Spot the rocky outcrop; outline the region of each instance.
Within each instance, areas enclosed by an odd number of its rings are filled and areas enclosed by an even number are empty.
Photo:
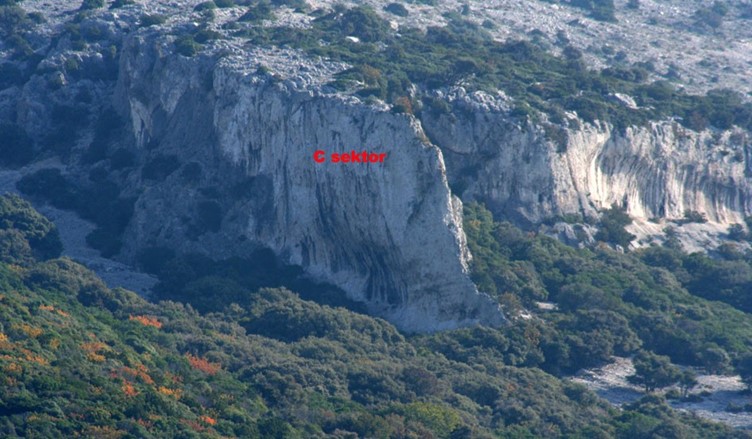
[[[688,210],[705,214],[720,237],[730,223],[739,223],[750,213],[749,136],[743,131],[693,132],[670,120],[617,131],[606,125],[584,123],[571,114],[571,128],[520,120],[511,115],[512,102],[502,94],[467,93],[459,86],[434,95],[449,104],[450,111],[423,110],[420,118],[392,113],[385,103],[366,104],[326,86],[346,65],[315,59],[296,49],[253,46],[223,30],[244,12],[239,8],[220,9],[204,24],[223,31],[226,38],[205,42],[199,55],[189,58],[175,54],[174,37],[198,31],[197,15],[181,14],[187,2],[153,2],[82,16],[81,29],[95,29],[85,46],[72,45],[73,35],[57,39],[27,81],[0,92],[0,117],[21,125],[40,146],[58,139],[57,150],[70,165],[70,174],[88,181],[92,163],[80,160],[97,140],[94,125],[112,101],[127,122],[129,138],[109,145],[110,157],[95,165],[122,184],[125,195],[138,198],[125,238],[125,260],[149,246],[168,246],[185,253],[199,251],[216,258],[245,255],[258,248],[270,248],[284,262],[301,266],[309,276],[338,286],[405,330],[429,331],[477,323],[498,325],[504,321],[497,305],[477,291],[467,275],[470,256],[464,241],[460,201],[482,200],[499,217],[527,226],[572,213],[591,218],[613,204],[625,206],[647,234],[659,233],[665,225],[646,221],[653,218],[678,219]],[[328,153],[369,150],[388,154],[384,164],[315,164],[311,156],[317,148]],[[545,231],[573,244],[592,240],[593,229],[562,224]],[[135,153],[135,167],[113,167],[111,161],[124,146]],[[142,13],[167,13],[173,14],[165,25],[139,26]],[[289,24],[305,26],[310,17],[299,16]],[[627,95],[617,97],[626,106],[636,105]],[[67,116],[82,115],[73,127]],[[700,242],[703,231],[695,231],[692,240]]]
[[[361,104],[355,100],[297,89],[291,81],[279,81],[268,75],[245,75],[230,64],[210,57],[190,59],[162,51],[159,40],[132,38],[123,50],[117,96],[118,108],[131,122],[134,147],[146,161],[165,156],[182,167],[159,181],[142,174],[132,176],[128,183],[134,192],[141,191],[125,241],[131,252],[149,245],[167,245],[183,251],[202,251],[216,257],[242,253],[257,247],[269,247],[286,263],[299,265],[313,278],[340,286],[354,299],[366,302],[373,312],[410,331],[431,331],[479,323],[498,325],[504,321],[498,306],[474,287],[467,274],[469,256],[462,228],[461,201],[452,195],[447,184],[445,163],[440,149],[425,140],[418,122],[412,117]],[[313,152],[320,149],[330,153],[368,150],[388,154],[383,164],[314,163]],[[201,217],[201,203],[216,203],[222,214],[220,225],[203,230],[188,218]],[[201,169],[200,176],[187,177],[189,170]],[[215,194],[209,202],[207,191]]]
[[[681,219],[687,211],[695,211],[720,224],[742,223],[744,217],[752,213],[752,186],[749,179],[749,133],[737,130],[722,132],[688,130],[676,122],[656,122],[644,127],[630,127],[620,133],[605,125],[580,124],[581,128],[548,132],[542,127],[523,123],[510,118],[500,98],[492,99],[484,93],[466,94],[460,89],[444,95],[453,105],[451,114],[438,115],[427,112],[423,119],[423,126],[427,134],[444,151],[451,186],[457,189],[464,200],[481,199],[498,214],[525,223],[537,223],[551,216],[577,213],[594,218],[599,210],[615,205],[624,206],[632,217],[640,219],[662,218]]]

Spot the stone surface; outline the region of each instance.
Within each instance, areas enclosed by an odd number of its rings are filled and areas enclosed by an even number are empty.
[[[298,88],[294,82],[279,81],[267,75],[248,75],[232,63],[208,58],[196,60],[165,53],[159,40],[133,38],[124,47],[117,97],[118,108],[131,122],[136,151],[148,156],[148,145],[157,143],[159,153],[173,155],[180,164],[201,163],[202,181],[187,185],[180,169],[156,184],[133,178],[132,189],[145,188],[137,201],[136,213],[125,239],[131,252],[148,245],[163,245],[220,256],[242,253],[256,246],[269,247],[287,263],[301,266],[312,278],[342,287],[354,299],[367,302],[374,313],[385,317],[407,331],[428,331],[451,328],[479,322],[495,325],[503,323],[501,312],[488,296],[478,293],[467,274],[469,254],[462,229],[461,201],[449,192],[441,149],[425,141],[419,123],[412,117],[370,107],[354,99],[326,95]],[[247,185],[247,197],[221,197],[224,216],[220,230],[185,239],[195,224],[186,224],[180,217],[195,217],[201,187],[211,186],[224,195],[240,185]],[[314,163],[313,152],[319,148],[330,153],[369,150],[388,154],[383,164],[356,164]]]
[[[681,218],[688,209],[708,217],[708,225],[678,227],[686,247],[705,249],[721,240],[724,229],[750,215],[749,132],[692,132],[669,120],[616,132],[607,125],[581,123],[552,137],[545,124],[522,123],[508,114],[515,103],[503,93],[468,92],[452,85],[435,93],[452,107],[451,115],[437,116],[425,112],[420,119],[392,113],[384,102],[366,103],[326,86],[347,64],[330,62],[284,47],[251,47],[225,27],[245,12],[243,7],[219,9],[205,25],[227,37],[207,43],[196,57],[177,56],[173,43],[177,35],[202,25],[202,15],[191,11],[200,0],[155,0],[112,10],[102,9],[75,18],[82,31],[94,35],[82,48],[73,43],[64,25],[73,19],[81,1],[26,0],[23,7],[43,14],[48,22],[34,29],[33,49],[44,58],[26,83],[0,91],[0,118],[20,124],[40,144],[69,129],[55,121],[63,114],[81,111],[87,116],[65,154],[68,173],[86,181],[91,167],[79,160],[94,137],[94,125],[100,113],[113,105],[128,124],[128,135],[110,148],[128,148],[136,153],[137,169],[112,173],[128,194],[137,198],[136,210],[127,231],[123,259],[130,262],[141,248],[163,244],[184,251],[200,251],[217,258],[247,254],[259,247],[270,247],[284,262],[301,265],[309,276],[341,286],[351,297],[367,302],[373,311],[407,330],[430,331],[477,323],[500,325],[504,317],[488,297],[477,292],[467,275],[468,254],[462,229],[461,200],[482,200],[499,217],[527,227],[569,213],[592,219],[612,204],[624,205],[637,222],[632,226],[641,246],[662,233],[662,225]],[[498,25],[492,32],[499,39],[527,37],[532,30],[542,44],[558,52],[564,39],[584,51],[590,66],[622,65],[636,61],[654,62],[653,80],[679,73],[676,82],[695,92],[722,85],[749,92],[749,31],[742,4],[736,2],[721,28],[711,32],[691,27],[694,12],[704,2],[644,1],[639,11],[628,11],[617,1],[619,23],[600,23],[585,17],[580,9],[538,1],[469,2],[467,19],[479,23],[487,19]],[[408,4],[409,17],[395,17],[383,11],[384,1],[366,1],[396,27],[442,25],[445,12],[456,12],[464,2],[449,1],[433,6]],[[369,149],[389,153],[384,165],[315,165],[311,156],[318,147],[332,152]],[[309,27],[312,17],[281,7],[264,26]],[[558,224],[549,232],[573,244],[592,241],[593,229]],[[174,173],[153,179],[144,171],[157,159],[176,165]],[[142,14],[165,14],[164,25],[139,27]],[[221,219],[216,225],[201,212],[219,212]],[[331,1],[310,1],[312,8],[331,8]],[[629,107],[633,98],[614,94],[613,99]],[[0,41],[0,54],[10,60],[5,43]]]

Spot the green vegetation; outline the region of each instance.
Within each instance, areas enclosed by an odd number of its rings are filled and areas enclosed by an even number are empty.
[[[263,1],[260,1],[253,6],[249,7],[246,13],[243,14],[239,19],[239,21],[244,22],[258,22],[262,20],[271,20],[275,17],[272,11],[271,5],[267,2]]]
[[[704,214],[697,212],[698,211],[687,210],[684,214],[684,218],[679,222],[680,224],[695,223],[706,223],[707,219]]]
[[[675,366],[671,364],[668,357],[652,354],[648,352],[642,352],[634,357],[635,374],[629,378],[633,384],[644,386],[646,392],[651,392],[660,388],[664,388],[679,382],[682,377],[681,371]]]
[[[56,227],[45,217],[36,212],[28,202],[15,195],[1,195],[0,200],[0,231],[13,233],[4,237],[11,238],[15,243],[26,242],[28,247],[21,243],[21,247],[27,247],[32,251],[35,258],[42,260],[58,257],[62,251],[62,247]],[[11,258],[13,254],[7,252],[3,255]],[[11,262],[7,258],[3,258],[4,262]],[[11,243],[9,239],[5,243]]]
[[[110,6],[110,9],[115,9],[130,5],[135,4],[135,0],[114,0]]]
[[[699,27],[706,27],[712,29],[717,29],[722,25],[724,17],[728,14],[729,10],[727,5],[719,1],[715,1],[710,7],[705,7],[698,9],[695,13],[695,24]]]
[[[194,11],[199,11],[197,12],[210,10],[217,9],[217,4],[213,1],[212,2],[211,0],[200,3],[194,7]]]
[[[19,6],[14,1],[6,1],[0,4],[0,38],[2,36],[4,45],[13,50],[13,55],[11,59],[25,61],[34,62],[39,62],[39,58],[34,56],[34,51],[28,38],[29,33],[39,21],[32,19],[36,16],[31,16],[26,13],[23,8]]]
[[[185,35],[178,38],[175,42],[175,46],[177,53],[187,57],[191,57],[195,55],[200,49],[200,44],[194,40],[193,35]]]
[[[90,10],[94,9],[103,8],[105,5],[105,0],[83,0],[82,4],[80,8],[82,10]]]
[[[408,17],[409,13],[405,6],[400,3],[390,3],[384,7],[384,10],[398,16],[403,17]]]
[[[540,113],[547,113],[550,121],[556,124],[567,124],[563,111],[575,111],[586,121],[600,120],[613,123],[618,128],[645,123],[650,120],[675,117],[688,127],[697,130],[712,126],[723,129],[736,125],[752,129],[752,104],[744,102],[739,94],[730,90],[714,90],[703,96],[684,94],[667,81],[645,82],[649,72],[641,65],[617,67],[596,71],[586,69],[574,50],[567,51],[568,56],[556,57],[530,42],[516,41],[501,43],[494,41],[482,27],[466,21],[459,15],[449,14],[447,27],[429,27],[426,32],[415,29],[401,29],[398,36],[391,31],[387,22],[366,6],[349,9],[338,7],[333,12],[315,19],[313,28],[308,30],[277,27],[246,26],[235,34],[246,37],[254,44],[298,47],[312,54],[350,63],[354,68],[341,74],[332,85],[339,89],[354,89],[361,97],[374,96],[394,104],[401,97],[407,96],[411,85],[417,85],[419,90],[429,90],[461,82],[469,89],[502,90],[517,100],[519,118],[536,117]],[[252,22],[269,17],[272,11],[268,4],[261,2],[240,19]],[[634,97],[639,109],[628,108],[610,96],[617,91]],[[369,69],[379,72],[380,80],[374,81],[362,72]],[[360,38],[360,44],[349,41],[348,36]],[[420,94],[414,100],[423,100]]]
[[[655,247],[624,254],[600,247],[592,250],[570,248],[548,237],[526,235],[507,223],[495,223],[488,211],[477,205],[468,205],[465,214],[465,228],[470,249],[473,255],[472,276],[480,289],[502,299],[505,293],[515,296],[529,309],[536,309],[535,301],[548,300],[558,304],[558,310],[543,314],[544,322],[538,327],[540,355],[533,364],[553,373],[571,372],[607,361],[612,354],[633,355],[640,349],[669,357],[675,363],[702,367],[710,371],[728,371],[736,361],[751,352],[752,321],[747,314],[717,301],[724,301],[743,311],[752,311],[752,303],[745,292],[752,288],[752,259],[714,260],[703,254],[685,254],[676,248]]]
[[[166,21],[167,17],[161,14],[145,14],[140,17],[139,24],[141,27],[145,27],[164,24],[163,23]]]
[[[97,225],[97,229],[87,237],[87,242],[106,256],[112,256],[118,253],[122,245],[122,235],[133,213],[134,199],[122,197],[120,189],[116,184],[107,180],[98,181],[90,185],[81,185],[64,176],[56,169],[43,169],[21,179],[17,185],[19,190],[27,196],[36,197],[46,200],[56,207],[63,209],[69,209],[77,211],[82,217],[91,221]]]
[[[617,207],[613,207],[603,212],[599,225],[599,230],[595,237],[598,240],[612,244],[619,245],[625,249],[629,247],[631,242],[636,236],[626,231],[625,227],[632,223],[632,219],[627,215],[625,209]]]
[[[65,437],[80,434],[87,437],[236,437],[259,438],[363,437],[446,438],[537,437],[606,438],[673,437],[734,438],[748,435],[674,411],[655,395],[616,411],[583,387],[557,379],[527,364],[536,361],[527,352],[542,340],[534,325],[516,324],[500,331],[480,327],[407,339],[386,322],[343,309],[310,302],[285,289],[246,290],[242,285],[236,301],[211,301],[212,311],[198,312],[191,306],[168,301],[153,304],[127,291],[107,288],[94,274],[68,259],[53,259],[19,267],[0,263],[0,433],[4,437]],[[158,265],[173,255],[155,250],[149,263]],[[218,271],[216,285],[228,278]],[[201,286],[183,288],[202,292]],[[222,263],[206,269],[222,269]]]
[[[543,0],[550,3],[565,4],[580,8],[590,13],[590,16],[595,20],[611,22],[616,22],[615,12],[615,8],[613,0],[573,0],[569,1],[553,0]],[[632,7],[630,2],[630,7]]]

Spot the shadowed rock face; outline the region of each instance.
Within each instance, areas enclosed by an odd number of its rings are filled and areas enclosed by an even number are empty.
[[[327,97],[296,89],[290,83],[253,75],[245,75],[222,63],[215,65],[207,58],[188,59],[175,55],[159,56],[158,44],[135,38],[124,48],[118,92],[119,108],[131,122],[135,147],[141,155],[162,154],[186,167],[188,163],[199,163],[202,169],[200,180],[187,182],[182,168],[158,182],[133,178],[130,185],[143,188],[126,240],[131,251],[154,243],[221,256],[242,253],[259,246],[269,247],[287,263],[302,266],[311,277],[342,287],[353,299],[366,302],[373,312],[410,331],[433,331],[478,323],[498,325],[504,321],[498,306],[478,291],[467,276],[468,253],[462,228],[461,202],[449,192],[441,149],[427,142],[416,120],[337,97]],[[193,233],[197,225],[180,218],[193,218],[207,186],[213,187],[222,213],[221,225],[214,231]],[[314,163],[313,154],[318,148],[330,153],[368,150],[388,154],[383,164]]]

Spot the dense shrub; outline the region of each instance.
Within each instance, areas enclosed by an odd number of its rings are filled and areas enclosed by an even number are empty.
[[[139,25],[142,27],[154,26],[155,25],[160,25],[166,22],[167,18],[165,15],[159,14],[145,14],[140,17],[139,21]]]
[[[657,389],[664,388],[674,384],[678,383],[681,377],[681,373],[679,369],[671,364],[668,357],[656,355],[645,352],[641,352],[634,358],[635,374],[629,377],[630,381],[634,384],[643,386],[646,392],[651,392]]]
[[[408,17],[409,13],[405,6],[399,3],[391,3],[384,7],[384,10],[398,16],[403,17]]]
[[[709,125],[721,128],[733,125],[752,128],[752,106],[733,91],[713,92],[704,96],[687,94],[676,90],[668,81],[646,82],[649,77],[644,66],[636,65],[630,68],[612,68],[601,71],[588,70],[575,50],[568,50],[564,57],[556,57],[530,42],[510,41],[499,44],[480,26],[466,21],[458,14],[448,14],[446,27],[429,27],[424,31],[408,28],[400,29],[398,38],[391,30],[389,23],[367,7],[341,8],[315,18],[311,30],[253,27],[237,32],[254,44],[298,47],[315,56],[322,56],[353,65],[355,69],[341,73],[331,85],[340,90],[350,89],[357,79],[357,69],[366,66],[380,71],[387,84],[365,84],[358,94],[364,97],[373,96],[392,102],[398,97],[407,95],[411,84],[420,85],[419,90],[439,88],[461,80],[467,89],[502,90],[516,100],[518,112],[512,115],[533,120],[541,112],[548,113],[557,124],[564,124],[563,111],[575,111],[583,120],[610,122],[621,132],[628,126],[644,124],[651,120],[675,116],[686,127],[697,130],[705,129]],[[613,2],[584,0],[577,4],[603,19],[611,19],[608,13],[613,10]],[[264,2],[249,10],[242,20],[251,21],[265,18],[272,10]],[[633,97],[639,109],[630,108],[612,97],[616,91]],[[354,43],[346,38],[353,36],[358,37],[362,43]]]
[[[507,224],[494,223],[489,213],[477,205],[466,205],[465,226],[470,250],[473,254],[472,277],[483,291],[512,292],[533,310],[538,297],[546,297],[558,305],[560,310],[543,315],[545,324],[535,329],[540,333],[542,358],[532,350],[516,357],[555,373],[566,372],[607,361],[610,355],[629,355],[641,347],[656,354],[669,356],[673,362],[724,370],[730,359],[746,353],[748,348],[740,343],[752,329],[741,313],[721,304],[708,302],[701,298],[725,301],[742,310],[752,309],[752,303],[743,292],[752,285],[752,260],[717,261],[701,254],[686,255],[675,248],[650,247],[633,254],[623,254],[601,248],[593,250],[575,250],[546,237],[529,237]],[[624,224],[623,212],[612,210],[609,214],[617,224]],[[511,354],[502,350],[497,356],[505,358]],[[504,347],[504,342],[496,341],[495,345]],[[719,335],[724,341],[718,344]]]
[[[194,7],[194,11],[203,11],[217,9],[217,3],[216,5],[214,1],[209,0],[198,4]]]
[[[175,44],[176,52],[184,56],[191,57],[195,55],[200,49],[200,44],[193,39],[193,36],[189,35],[184,35],[175,40]]]
[[[135,4],[135,0],[114,0],[110,6],[110,9],[114,9],[124,7],[126,6]]]
[[[45,217],[41,215],[26,201],[15,195],[2,195],[0,199],[0,230],[13,231],[18,233],[22,238],[28,242],[28,246],[33,250],[36,257],[40,259],[48,259],[58,257],[62,251],[62,247],[56,226]],[[20,243],[13,232],[11,235],[6,235],[8,245],[18,246],[19,250],[24,245]]]
[[[628,248],[635,236],[625,230],[626,226],[632,223],[632,219],[627,215],[625,209],[617,207],[613,207],[603,212],[599,225],[599,229],[595,238],[601,241],[618,245],[626,249]]]
[[[0,5],[0,34],[8,38],[20,33],[28,23],[28,17],[25,11],[20,7],[14,4],[8,4],[4,5]]]
[[[249,7],[247,11],[239,18],[239,21],[244,22],[254,22],[262,20],[270,20],[274,18],[274,13],[273,15],[272,9],[269,3],[264,1],[260,1],[256,5]]]
[[[304,300],[285,289],[248,290],[246,282],[270,274],[269,254],[259,257],[259,270],[247,261],[208,261],[199,257],[181,257],[196,273],[184,290],[204,314],[190,306],[168,301],[153,303],[124,290],[107,288],[94,274],[69,259],[55,259],[20,270],[0,262],[0,365],[6,385],[0,386],[0,430],[31,437],[56,437],[79,431],[90,437],[148,436],[181,437],[208,436],[257,437],[434,437],[438,438],[531,437],[689,437],[715,438],[742,437],[732,429],[672,410],[661,397],[650,396],[615,411],[585,387],[555,378],[535,368],[543,359],[539,346],[552,355],[555,335],[545,317],[520,321],[500,329],[476,327],[406,338],[384,320]],[[510,241],[508,231],[496,241],[510,258],[526,254],[554,288],[554,265],[569,273],[573,261],[561,259],[593,256],[524,234]],[[598,337],[608,340],[627,319],[623,316],[593,313],[569,318],[565,326],[592,328],[577,342],[586,348]],[[631,256],[617,255],[619,262],[587,268],[592,272],[631,273],[635,267],[623,268]],[[720,324],[717,341],[746,326],[738,321]],[[549,251],[528,253],[527,244],[534,241],[550,244]],[[171,254],[155,250],[150,257],[155,263]],[[708,319],[716,319],[717,304],[708,303]],[[684,305],[684,298],[677,294],[670,303]],[[744,356],[736,366],[745,371]],[[638,268],[634,278],[645,278]],[[584,272],[571,273],[582,280]],[[677,317],[686,311],[665,314]]]
[[[28,265],[34,261],[33,254],[28,241],[21,232],[12,229],[10,230],[0,229],[0,262],[19,265]]]
[[[82,10],[89,10],[94,9],[101,8],[105,6],[105,0],[83,0],[82,4],[80,8]]]

